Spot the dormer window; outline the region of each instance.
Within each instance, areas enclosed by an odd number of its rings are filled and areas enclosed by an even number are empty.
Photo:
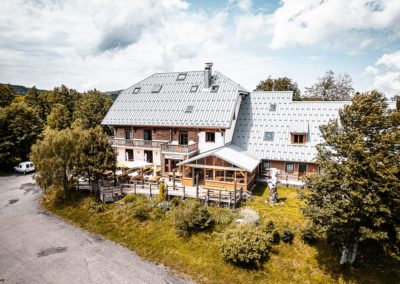
[[[191,86],[190,92],[197,92],[198,88],[198,85],[195,85]]]
[[[273,141],[274,137],[274,132],[264,132],[264,141]]]
[[[306,144],[307,142],[307,134],[305,133],[291,133],[291,143],[294,144]]]
[[[277,107],[276,103],[272,103],[274,104],[270,104],[270,106],[269,110],[272,111],[276,111],[276,107]]]
[[[155,85],[154,85],[151,92],[154,93],[159,93],[162,87],[162,85],[157,84]]]
[[[189,105],[189,107],[188,105],[185,111],[185,113],[192,113],[192,112],[194,108],[194,106],[193,105]]]
[[[187,73],[179,73],[176,80],[179,81],[184,81],[186,77]]]
[[[134,87],[133,93],[135,94],[139,93],[139,92],[141,88],[140,87],[136,87],[135,89]]]
[[[211,92],[214,93],[216,93],[218,91],[219,87],[219,85],[213,85],[211,88]]]

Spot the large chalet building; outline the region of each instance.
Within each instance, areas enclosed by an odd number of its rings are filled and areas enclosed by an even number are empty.
[[[125,90],[119,95],[101,124],[114,127],[114,135],[111,139],[116,152],[118,161],[144,161],[161,166],[161,175],[165,176],[174,171],[182,172],[182,185],[189,186],[201,185],[211,188],[233,188],[234,183],[249,191],[255,183],[257,175],[270,168],[280,168],[282,180],[297,180],[304,174],[318,170],[315,160],[317,144],[321,142],[319,126],[338,116],[338,110],[349,102],[332,102],[320,101],[316,102],[292,101],[292,92],[250,92],[221,73],[212,70],[212,64],[207,64],[203,71],[156,73]]]

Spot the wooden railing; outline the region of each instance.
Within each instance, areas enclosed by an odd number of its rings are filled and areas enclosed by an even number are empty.
[[[176,145],[165,143],[166,144],[161,144],[161,152],[181,153],[185,153],[185,154],[193,152],[198,150],[198,143],[196,143],[188,145]]]
[[[166,142],[155,141],[147,140],[140,140],[126,139],[109,137],[108,140],[112,142],[113,145],[118,146],[138,147],[147,148],[161,148],[161,144]]]

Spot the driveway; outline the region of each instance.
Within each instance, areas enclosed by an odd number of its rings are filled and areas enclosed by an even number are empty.
[[[39,204],[40,191],[34,182],[31,175],[12,175],[0,177],[0,283],[118,283],[187,283],[188,281],[177,278],[165,267],[143,260],[127,249],[108,240],[81,230],[46,212]]]

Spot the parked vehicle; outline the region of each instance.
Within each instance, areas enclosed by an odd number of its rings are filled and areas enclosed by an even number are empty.
[[[35,167],[33,163],[29,161],[25,161],[20,163],[15,167],[14,166],[15,171],[26,174],[26,173],[31,172],[35,170]]]

